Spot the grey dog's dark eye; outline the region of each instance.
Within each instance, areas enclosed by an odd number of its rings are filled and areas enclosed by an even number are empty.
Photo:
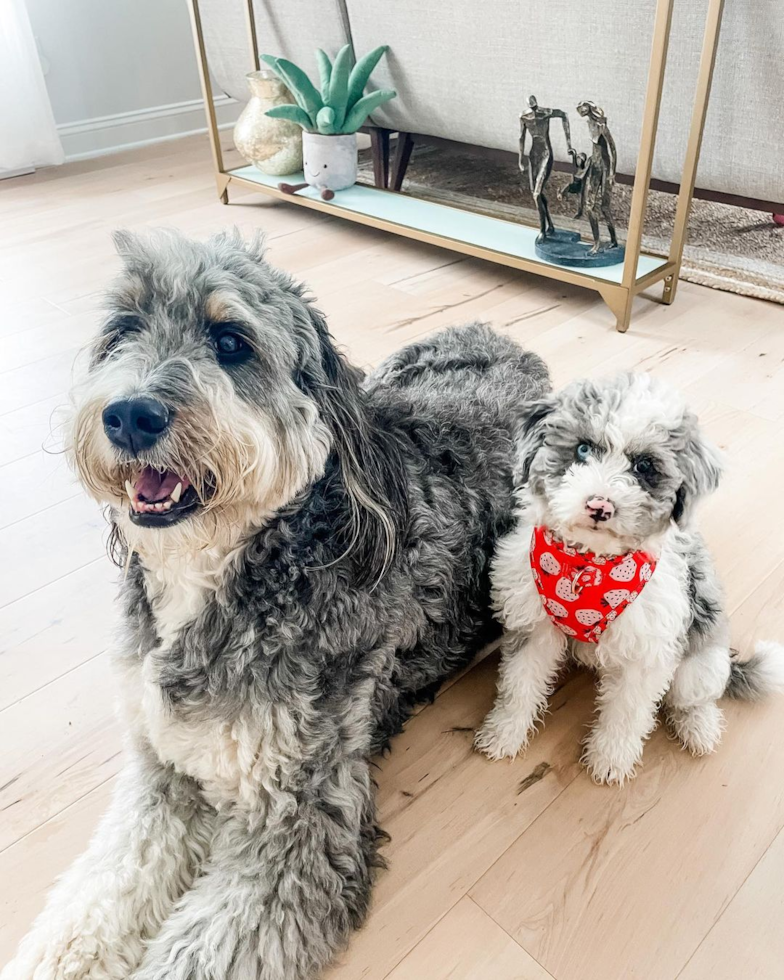
[[[213,334],[212,344],[221,363],[236,363],[246,359],[251,353],[251,349],[245,340],[235,331],[228,329],[223,329]]]
[[[593,453],[593,446],[589,443],[584,442],[578,445],[575,451],[576,459],[581,462],[586,461]]]

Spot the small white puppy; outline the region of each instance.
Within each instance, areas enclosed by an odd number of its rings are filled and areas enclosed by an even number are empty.
[[[696,420],[675,391],[643,374],[625,375],[604,382],[580,381],[534,406],[518,445],[519,508],[516,525],[499,543],[492,567],[495,611],[505,627],[497,701],[476,736],[475,746],[492,758],[512,757],[525,747],[544,711],[560,667],[568,655],[599,672],[599,715],[586,743],[583,761],[596,781],[621,783],[633,775],[661,705],[678,739],[697,756],[715,750],[723,728],[720,696],[756,698],[784,686],[784,649],[775,644],[761,644],[745,664],[730,659],[728,625],[712,560],[691,519],[695,500],[717,487],[720,475],[719,454],[702,439]]]

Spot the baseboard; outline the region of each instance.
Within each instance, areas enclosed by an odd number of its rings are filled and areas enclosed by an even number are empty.
[[[35,167],[23,167],[12,170],[6,170],[0,169],[0,180],[29,175],[35,173]]]
[[[118,152],[124,150],[206,131],[206,120],[202,100],[196,99],[187,101],[59,125],[58,130],[66,155],[66,161],[74,161]],[[215,97],[216,114],[220,128],[232,127],[244,105],[225,95]]]

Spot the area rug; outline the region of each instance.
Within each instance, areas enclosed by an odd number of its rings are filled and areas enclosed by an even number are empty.
[[[694,199],[690,216],[688,235],[681,275],[687,280],[718,289],[756,297],[784,304],[784,227],[775,224],[768,213]],[[457,150],[423,146],[415,148],[403,187],[404,193],[506,219],[536,225],[537,219],[527,182],[521,180],[516,169],[478,155]],[[674,195],[651,191],[643,238],[643,249],[654,254],[667,255],[677,199]],[[588,233],[587,223],[573,220],[575,208],[573,196],[558,202],[557,190],[569,181],[567,174],[553,172],[549,186],[551,211],[560,226]],[[628,219],[632,187],[618,184],[616,188],[615,211],[619,237],[624,238]],[[360,166],[362,180],[372,182],[372,162],[368,151],[362,151]]]

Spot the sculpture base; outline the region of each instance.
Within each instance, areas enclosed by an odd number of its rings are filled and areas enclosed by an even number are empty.
[[[585,269],[604,267],[622,263],[625,256],[625,245],[614,247],[604,244],[596,254],[590,254],[591,244],[581,241],[579,233],[556,229],[553,233],[548,235],[544,241],[536,243],[535,250],[538,257],[554,264]]]

